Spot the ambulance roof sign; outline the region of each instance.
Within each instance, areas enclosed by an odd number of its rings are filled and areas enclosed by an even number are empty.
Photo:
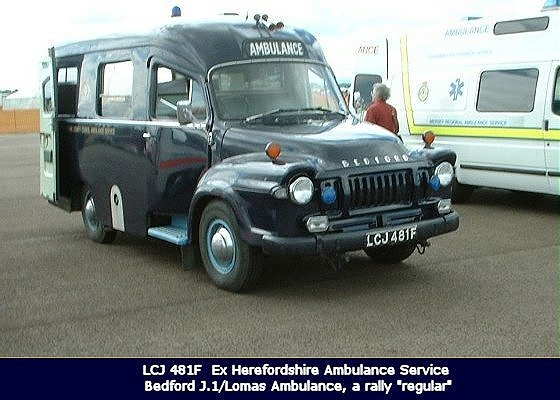
[[[307,57],[307,52],[305,46],[301,41],[264,39],[266,40],[257,40],[245,41],[244,46],[245,56],[249,58],[278,57],[295,58],[303,58]]]

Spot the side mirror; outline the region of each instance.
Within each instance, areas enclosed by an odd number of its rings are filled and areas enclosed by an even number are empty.
[[[188,100],[181,100],[177,102],[177,118],[180,125],[184,125],[192,123],[196,120],[192,112],[191,102]]]

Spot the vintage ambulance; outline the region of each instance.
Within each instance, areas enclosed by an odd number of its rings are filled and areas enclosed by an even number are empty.
[[[436,134],[438,146],[449,148],[457,153],[453,200],[467,200],[474,188],[483,186],[556,195],[560,195],[560,40],[559,11],[556,5],[530,15],[473,19],[426,28],[387,39],[386,64],[379,66],[372,62],[370,71],[362,67],[354,73],[356,82],[383,80],[391,87],[392,93],[390,101],[398,110],[401,134],[406,144],[412,147],[419,144],[421,136],[428,130]],[[358,113],[360,95],[353,91],[352,103]],[[367,55],[357,53],[355,58],[363,60]]]
[[[456,230],[460,220],[450,200],[455,154],[451,151],[426,148],[410,152],[392,133],[358,120],[349,112],[333,74],[314,36],[304,30],[269,22],[268,17],[256,15],[253,20],[228,15],[208,22],[177,18],[145,34],[119,35],[53,47],[48,61],[43,64],[41,127],[41,193],[49,202],[70,212],[81,211],[86,233],[96,242],[111,243],[119,231],[163,240],[179,246],[185,268],[201,260],[211,280],[219,287],[233,291],[248,290],[257,283],[263,264],[262,255],[325,255],[339,268],[346,251],[363,250],[376,262],[393,263],[406,259],[418,248],[422,253],[431,237]]]

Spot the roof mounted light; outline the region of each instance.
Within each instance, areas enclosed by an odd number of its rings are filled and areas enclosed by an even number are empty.
[[[181,15],[181,8],[178,6],[174,6],[172,9],[171,15],[172,19],[174,17],[180,17]]]
[[[280,30],[284,28],[285,26],[283,22],[271,23],[267,26],[268,21],[269,17],[267,14],[259,15],[261,14],[255,14],[253,18],[255,21],[257,27],[260,28],[264,28],[269,30],[272,31]]]

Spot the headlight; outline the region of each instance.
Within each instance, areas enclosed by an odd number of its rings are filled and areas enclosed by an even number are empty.
[[[314,188],[313,183],[308,177],[302,176],[294,180],[289,186],[289,194],[292,201],[297,204],[302,205],[307,204],[311,199],[313,195]]]
[[[448,162],[441,162],[435,169],[435,174],[439,179],[441,185],[444,186],[448,186],[452,181],[454,174],[454,170],[452,165]]]

